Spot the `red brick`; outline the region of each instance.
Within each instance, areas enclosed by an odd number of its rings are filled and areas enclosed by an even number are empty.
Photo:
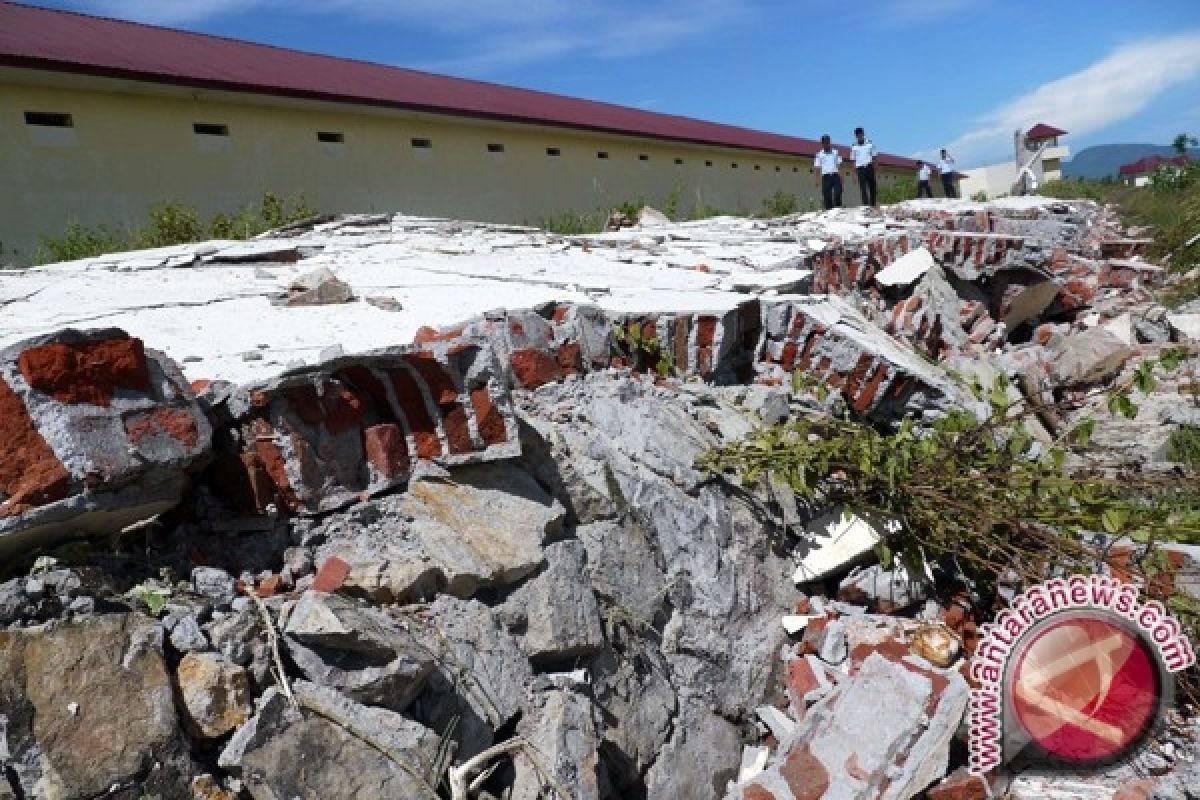
[[[888,366],[881,362],[852,403],[852,408],[859,413],[865,413],[871,408],[880,387],[889,374]]]
[[[408,470],[410,465],[404,432],[398,425],[391,423],[382,423],[363,429],[363,445],[365,454],[369,462],[387,479],[395,478]]]
[[[443,427],[446,434],[448,446],[451,454],[458,454],[472,452],[475,448],[471,435],[468,418],[465,410],[461,404],[455,404],[443,412]]]
[[[37,429],[22,400],[4,380],[0,378],[0,491],[9,497],[0,504],[0,517],[21,513],[31,507],[43,505],[66,497],[70,483],[70,475]]]
[[[280,504],[290,510],[297,508],[298,503],[286,470],[286,462],[281,452],[271,439],[275,432],[265,420],[254,420],[255,448],[257,457],[275,487],[275,494]]]
[[[273,574],[258,582],[256,588],[256,593],[262,597],[270,597],[279,593],[282,589],[282,577],[276,574]]]
[[[198,394],[202,393],[205,390],[211,385],[212,381],[208,379],[198,379],[190,382],[190,387],[193,393]]]
[[[84,403],[108,407],[117,387],[148,393],[151,389],[143,344],[140,339],[128,338],[70,344],[52,343],[23,351],[18,360],[22,375],[31,387],[48,394],[63,404]]]
[[[780,362],[784,369],[790,371],[795,368],[795,362],[799,347],[796,342],[790,340],[784,343],[781,353]]]
[[[563,376],[563,372],[557,360],[551,354],[532,347],[514,351],[511,355],[511,364],[514,375],[521,386],[525,388],[536,388],[542,385],[561,380]]]
[[[186,409],[160,407],[149,411],[132,414],[123,419],[126,432],[132,442],[139,443],[148,436],[163,434],[170,436],[188,448],[194,448],[198,442],[199,434],[192,414]]]
[[[315,592],[331,593],[336,591],[343,585],[351,570],[349,564],[336,556],[332,556],[324,561],[316,573],[312,587]]]
[[[700,316],[697,320],[697,345],[702,348],[705,347],[711,347],[715,338],[715,334],[718,322],[718,318],[710,315]]]
[[[987,800],[991,796],[986,782],[982,777],[973,775],[961,767],[937,785],[929,789],[927,793],[927,800]]]
[[[582,366],[581,348],[579,344],[574,342],[568,342],[559,346],[556,352],[556,361],[563,372],[567,374],[576,374],[581,370]]]
[[[822,682],[807,658],[801,657],[790,660],[787,665],[787,686],[796,703],[801,702],[806,695],[822,686]]]
[[[416,444],[418,458],[427,459],[436,458],[442,454],[442,446],[438,436],[436,424],[430,415],[423,395],[414,378],[402,366],[386,372],[392,383],[399,404],[408,422]]]
[[[690,366],[689,351],[689,340],[691,317],[687,315],[679,315],[674,322],[674,363],[679,371],[686,371]]]
[[[492,401],[487,386],[472,390],[470,394],[471,401],[475,414],[478,430],[486,445],[502,444],[507,441],[507,433],[504,417],[495,406]]]
[[[792,751],[779,771],[791,790],[795,800],[819,800],[830,787],[830,776],[821,761],[811,754],[807,746],[803,746]]]
[[[445,341],[457,338],[463,334],[462,328],[451,329],[444,332],[439,332],[438,330],[428,326],[423,326],[417,330],[412,343],[419,346],[430,342]]]
[[[775,795],[763,787],[756,784],[753,784],[743,789],[742,800],[776,800]]]

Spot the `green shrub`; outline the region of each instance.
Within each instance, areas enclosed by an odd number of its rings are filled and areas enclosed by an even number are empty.
[[[260,204],[243,206],[233,216],[221,211],[203,223],[197,211],[178,202],[171,202],[149,209],[147,227],[124,233],[106,225],[89,227],[71,221],[61,236],[40,235],[41,244],[33,259],[39,264],[73,260],[133,249],[160,247],[201,241],[209,238],[222,239],[243,239],[314,216],[303,195],[291,202],[266,191]]]
[[[893,176],[885,179],[878,187],[877,200],[881,205],[888,205],[916,198],[917,194],[917,183],[915,178],[909,179],[900,179]]]
[[[39,237],[40,243],[35,255],[35,263],[47,263],[77,260],[129,249],[128,238],[114,229],[104,225],[93,227],[84,226],[76,222],[69,222],[62,235],[58,237],[52,237],[44,234]]]
[[[779,217],[795,214],[799,207],[798,197],[793,193],[781,189],[764,199],[763,204],[766,215],[770,217]]]
[[[988,195],[986,191],[981,190],[972,194],[970,198],[972,201],[979,202],[986,202],[988,199]]]
[[[577,235],[598,233],[604,230],[607,219],[601,212],[583,213],[572,211],[567,211],[556,215],[541,218],[536,222],[536,226],[546,231],[566,235]]]
[[[1194,470],[1200,471],[1200,426],[1186,425],[1181,425],[1172,432],[1168,441],[1166,453],[1168,460],[1184,464]]]

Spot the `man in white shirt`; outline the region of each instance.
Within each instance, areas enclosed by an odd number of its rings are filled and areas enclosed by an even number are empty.
[[[944,193],[947,198],[953,198],[957,197],[955,186],[956,163],[954,158],[948,154],[947,149],[941,149],[940,153],[941,157],[938,166],[938,170],[941,176]]]
[[[827,133],[821,137],[821,148],[815,155],[813,168],[814,174],[814,182],[818,180],[821,187],[824,204],[824,208],[828,210],[842,205],[842,181],[839,169],[842,162],[841,155],[831,146],[831,137]]]
[[[865,133],[863,127],[857,127],[854,131],[856,143],[851,146],[851,154],[854,160],[862,205],[877,207],[877,188],[874,164],[877,151],[873,143],[865,137]]]
[[[917,161],[918,193],[918,198],[923,197],[927,197],[932,199],[933,195],[930,183],[930,179],[932,170],[930,165],[923,161]]]

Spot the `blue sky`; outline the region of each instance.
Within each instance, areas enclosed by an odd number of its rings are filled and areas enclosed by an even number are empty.
[[[906,155],[927,155],[947,145],[966,167],[1004,159],[1011,151],[1011,131],[1042,120],[1069,130],[1072,151],[1108,141],[1168,143],[1181,130],[1200,135],[1200,0],[859,0],[849,3],[788,0],[264,0],[43,0],[37,4],[148,22],[306,50],[539,89],[811,138],[827,132],[847,142],[855,125],[864,125],[881,150]]]

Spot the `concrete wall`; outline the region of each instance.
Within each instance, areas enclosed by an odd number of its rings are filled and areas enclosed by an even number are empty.
[[[142,225],[150,206],[177,200],[207,216],[258,201],[266,190],[288,198],[303,194],[311,207],[323,212],[393,211],[530,224],[567,212],[606,211],[621,202],[641,200],[662,208],[675,193],[680,216],[700,207],[747,213],[762,211],[764,199],[778,190],[795,193],[803,210],[817,205],[820,197],[809,172],[810,158],[376,108],[0,68],[0,239],[6,260],[29,260],[41,234],[58,235],[71,220],[86,225]],[[71,114],[72,128],[53,128],[26,124],[25,111]],[[227,126],[229,136],[197,135],[194,123]],[[318,142],[318,131],[342,134],[343,143]],[[844,201],[857,203],[857,190],[849,180]],[[430,147],[413,147],[412,139],[428,140]],[[489,152],[489,144],[503,146],[503,152]]]

